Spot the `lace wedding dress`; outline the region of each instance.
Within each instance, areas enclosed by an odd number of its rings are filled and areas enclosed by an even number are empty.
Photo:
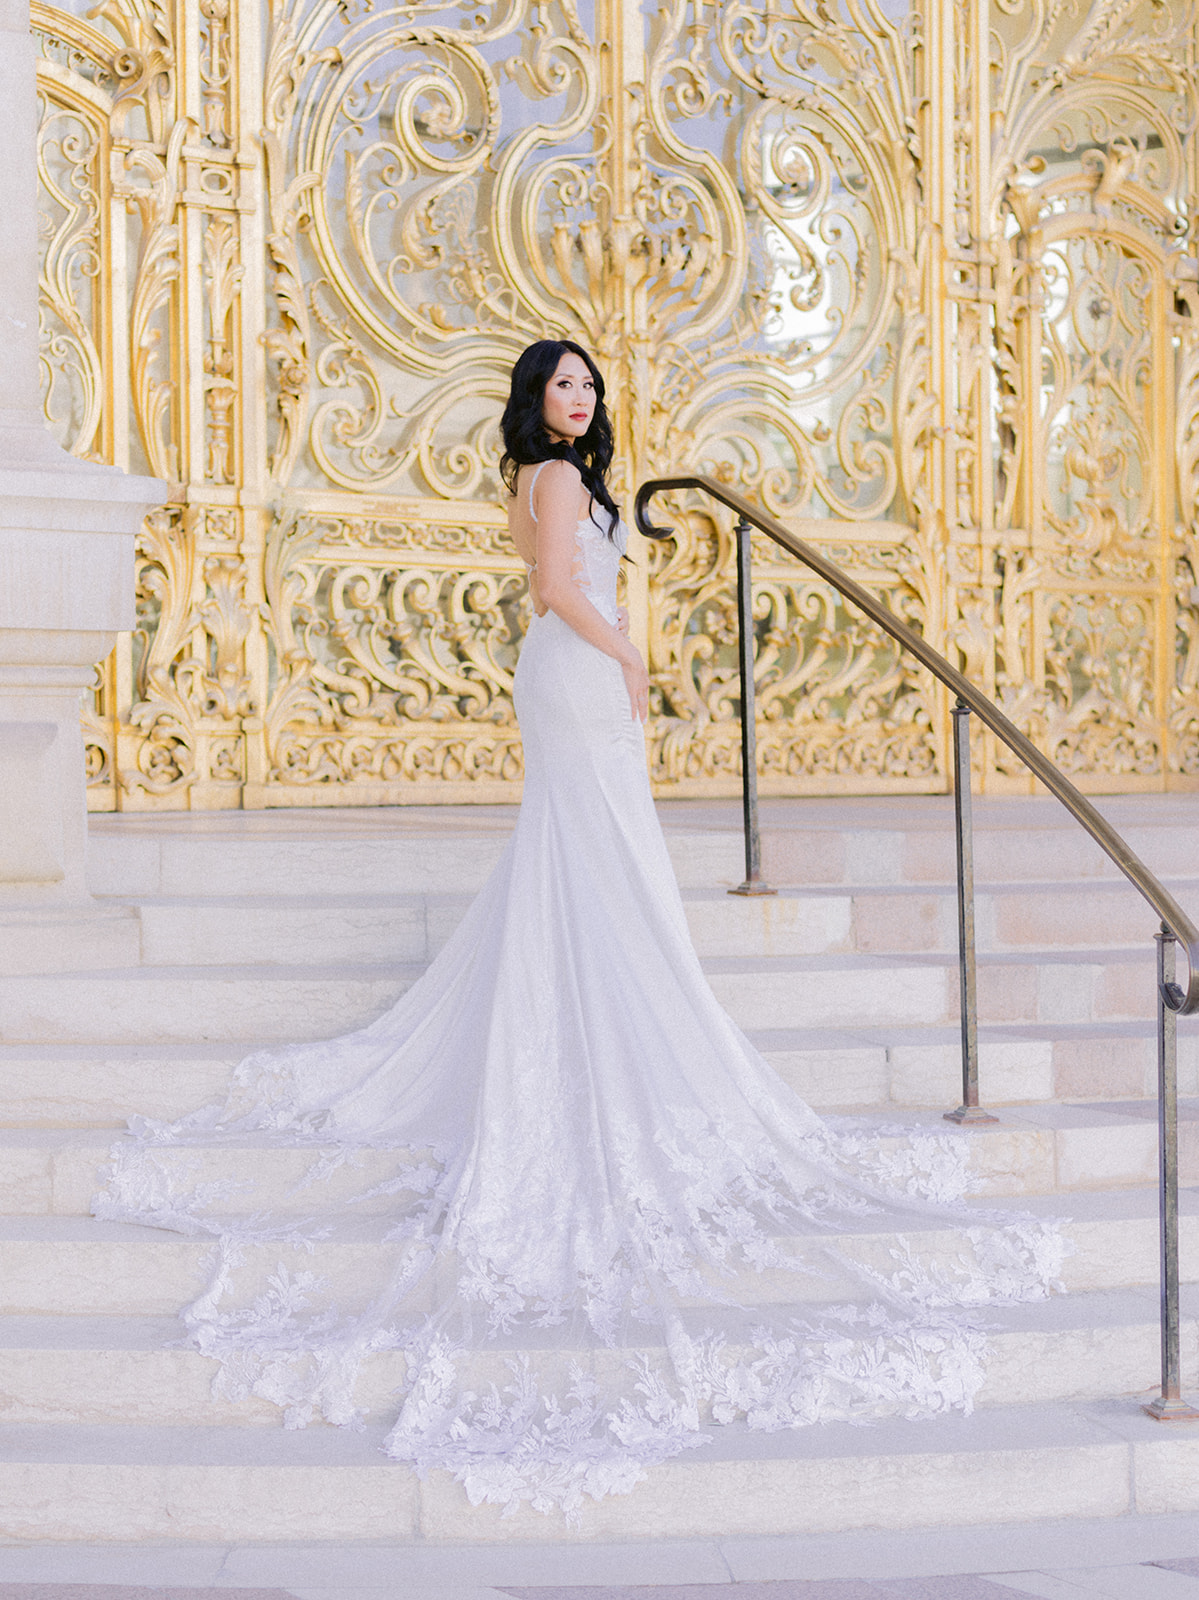
[[[786,1087],[714,1000],[694,951],[648,785],[641,725],[632,720],[621,669],[552,613],[531,620],[514,683],[527,771],[519,820],[499,865],[426,975],[372,1025],[341,1038],[261,1051],[236,1069],[227,1100],[167,1126],[137,1119],[116,1151],[97,1214],[214,1238],[211,1282],[185,1314],[189,1343],[215,1359],[222,1393],[263,1396],[283,1407],[286,1424],[354,1423],[379,1371],[390,1375],[391,1457],[457,1475],[471,1499],[574,1512],[586,1496],[628,1491],[649,1467],[729,1426],[764,1429],[967,1408],[982,1379],[982,1307],[1045,1295],[1057,1277],[1063,1245],[1053,1226],[1029,1217],[976,1212],[962,1203],[964,1141],[951,1134],[884,1140],[835,1132]],[[244,1147],[247,1186],[264,1142],[311,1153],[297,1191],[254,1214],[217,1183],[189,1182],[176,1145]],[[607,620],[615,621],[617,570],[626,537],[580,523],[576,579]]]

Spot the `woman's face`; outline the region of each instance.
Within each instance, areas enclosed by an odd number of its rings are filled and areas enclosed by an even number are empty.
[[[593,418],[597,399],[593,378],[587,365],[578,355],[568,351],[562,357],[544,392],[542,415],[548,433],[556,442],[573,442],[587,433]]]

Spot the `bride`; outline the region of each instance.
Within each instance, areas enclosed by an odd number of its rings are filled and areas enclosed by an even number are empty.
[[[1030,1217],[981,1213],[963,1204],[965,1143],[952,1135],[881,1139],[835,1132],[786,1087],[719,1006],[702,975],[651,798],[643,744],[649,678],[615,598],[626,533],[604,479],[613,449],[602,378],[590,356],[570,341],[540,341],[517,360],[502,425],[512,541],[528,569],[533,612],[514,681],[527,772],[519,819],[499,865],[428,972],[384,1016],[346,1037],[259,1052],[236,1069],[227,1100],[166,1126],[137,1118],[115,1153],[97,1213],[214,1238],[212,1278],[184,1315],[192,1345],[216,1359],[218,1392],[278,1403],[288,1425],[395,1418],[384,1448],[395,1460],[455,1474],[471,1499],[576,1513],[584,1497],[629,1491],[648,1468],[729,1428],[768,1429],[969,1407],[982,1378],[981,1306],[1043,1296],[1055,1282],[1063,1245],[1052,1226]],[[308,1153],[297,1190],[262,1198],[191,1180],[173,1145],[243,1148],[243,1167],[269,1169],[264,1144]]]

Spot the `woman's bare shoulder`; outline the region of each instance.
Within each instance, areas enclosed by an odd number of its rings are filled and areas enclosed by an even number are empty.
[[[547,489],[556,494],[569,490],[579,490],[582,486],[582,477],[577,465],[564,459],[554,458],[539,464],[542,469],[539,473],[535,493]],[[538,471],[534,468],[525,470]]]
[[[552,459],[546,463],[533,488],[532,495],[539,517],[545,514],[557,515],[582,516],[587,497],[580,470],[571,462],[559,459]]]

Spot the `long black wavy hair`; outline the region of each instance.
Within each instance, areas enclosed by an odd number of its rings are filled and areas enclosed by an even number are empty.
[[[569,461],[579,470],[583,484],[590,494],[592,515],[597,502],[609,515],[608,537],[612,537],[620,514],[605,481],[613,453],[613,432],[604,401],[604,379],[587,351],[571,340],[541,340],[528,347],[519,357],[512,371],[510,394],[500,422],[504,448],[499,471],[510,493],[515,494],[519,467],[557,458]],[[546,387],[566,353],[573,353],[585,362],[594,384],[597,405],[587,432],[573,443],[551,441],[543,419],[543,406]]]

